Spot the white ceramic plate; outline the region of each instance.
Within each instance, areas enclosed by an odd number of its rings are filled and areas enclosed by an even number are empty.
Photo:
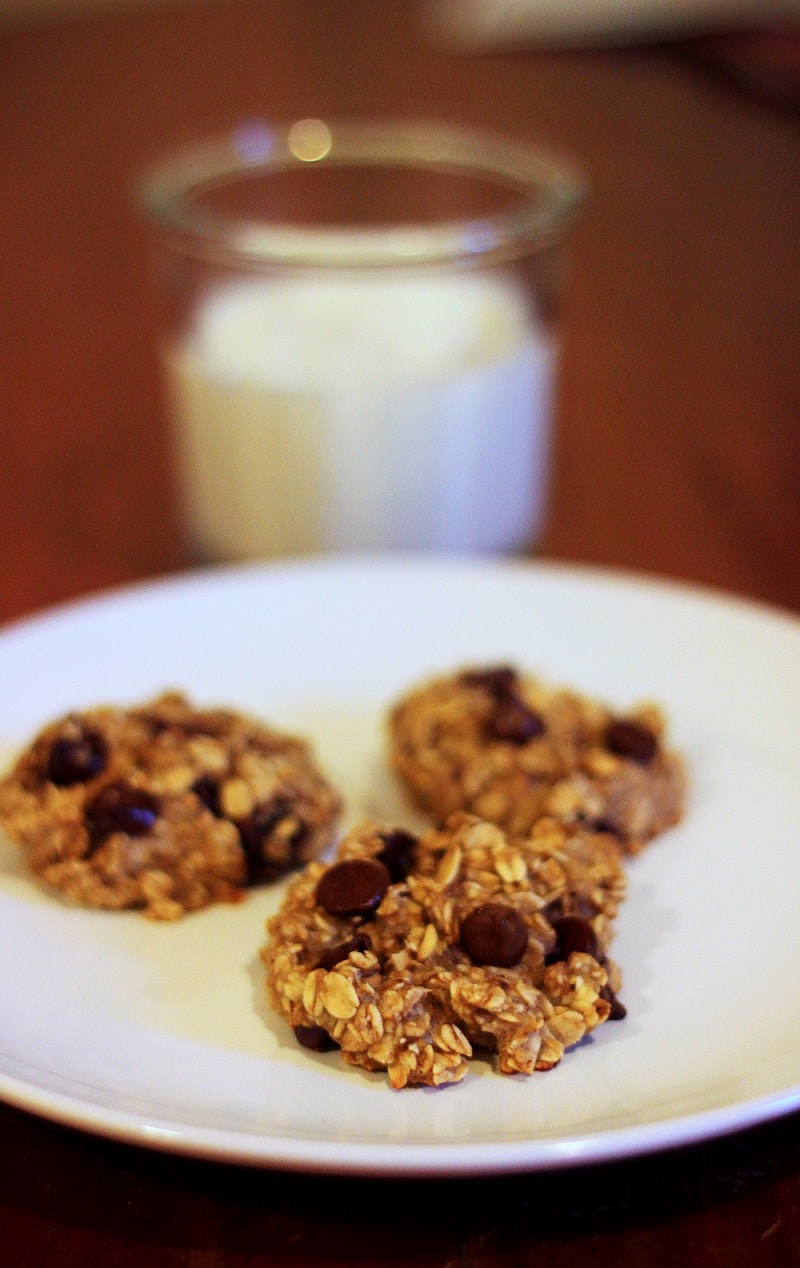
[[[800,1104],[800,1013],[795,1004],[800,951],[800,621],[768,610],[688,589],[569,567],[361,560],[202,574],[118,593],[16,625],[0,636],[0,743],[7,758],[47,720],[67,710],[105,701],[136,702],[165,687],[181,686],[203,703],[231,703],[314,738],[321,760],[348,797],[348,823],[367,815],[413,823],[382,762],[382,714],[389,702],[420,677],[467,663],[511,661],[624,707],[647,695],[666,704],[675,741],[689,758],[693,791],[687,819],[629,864],[630,896],[621,914],[615,953],[624,970],[627,1020],[605,1026],[546,1076],[503,1078],[481,1062],[457,1088],[391,1092],[384,1077],[346,1068],[338,1056],[307,1053],[264,1004],[258,949],[281,890],[254,891],[241,905],[213,908],[172,925],[70,907],[31,883],[5,837],[0,848],[0,1095],[15,1105],[95,1132],[163,1149],[268,1166],[362,1173],[450,1174],[556,1167],[649,1151],[708,1137],[784,1113]]]

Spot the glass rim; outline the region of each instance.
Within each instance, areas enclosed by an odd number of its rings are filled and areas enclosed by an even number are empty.
[[[139,205],[155,226],[185,253],[229,266],[382,267],[464,263],[498,263],[555,245],[565,238],[586,197],[585,183],[575,168],[544,150],[517,139],[441,122],[376,122],[306,119],[285,125],[255,121],[170,156],[146,173],[137,190]],[[417,168],[471,176],[505,186],[520,199],[509,211],[416,225],[381,226],[376,228],[303,227],[236,218],[199,206],[196,195],[244,178],[273,171],[318,167],[324,165]]]

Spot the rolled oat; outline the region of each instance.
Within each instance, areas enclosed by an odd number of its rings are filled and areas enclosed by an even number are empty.
[[[25,852],[31,871],[46,884],[89,906],[112,909],[137,908],[151,918],[172,919],[216,901],[237,899],[245,886],[270,881],[316,856],[330,841],[340,807],[339,798],[320,772],[307,744],[229,709],[197,709],[179,692],[169,692],[137,708],[103,706],[69,714],[44,728],[0,783],[0,823]]]
[[[440,822],[455,811],[465,810],[496,823],[514,835],[528,833],[543,814],[616,832],[627,853],[637,853],[650,838],[682,818],[686,784],[683,761],[665,742],[665,719],[656,705],[643,704],[622,715],[603,704],[566,689],[556,689],[509,666],[466,669],[433,679],[409,691],[391,710],[389,722],[390,763],[418,807]]]
[[[397,833],[369,822],[348,833],[332,863],[313,862],[291,882],[281,909],[268,923],[268,940],[262,951],[270,1003],[291,1025],[300,1043],[316,1051],[337,1046],[346,1062],[371,1070],[386,1070],[392,1087],[447,1084],[461,1081],[476,1048],[496,1052],[499,1072],[528,1074],[553,1067],[571,1045],[609,1018],[620,972],[607,955],[612,920],[626,889],[618,842],[611,836],[545,819],[529,837],[510,839],[498,826],[460,812],[410,846],[408,875],[385,885],[377,908],[359,911],[346,900],[347,870],[360,861],[381,867]],[[593,954],[578,949],[562,955],[555,924],[569,912],[590,930]]]

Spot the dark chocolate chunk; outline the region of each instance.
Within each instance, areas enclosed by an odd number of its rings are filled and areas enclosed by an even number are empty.
[[[593,832],[613,835],[619,838],[621,829],[610,820],[603,817],[585,821],[585,826]]]
[[[357,934],[352,938],[328,948],[321,954],[315,967],[330,971],[338,964],[347,959],[351,951],[363,952],[371,949],[370,939],[364,934]]]
[[[544,723],[539,714],[532,710],[520,700],[510,697],[499,702],[488,723],[487,729],[491,738],[522,745],[544,733],[545,729]]]
[[[382,833],[383,845],[376,858],[385,865],[389,872],[393,884],[404,881],[412,870],[414,853],[417,843],[417,837],[402,829]]]
[[[76,735],[57,737],[50,748],[46,769],[46,778],[59,787],[71,786],[77,783],[87,782],[102,772],[106,765],[108,754],[106,742],[101,734],[92,728],[82,727]]]
[[[299,1025],[294,1028],[294,1033],[297,1040],[304,1047],[316,1052],[326,1052],[338,1049],[339,1045],[321,1026],[313,1025]]]
[[[221,817],[221,812],[219,794],[219,781],[207,773],[198,777],[192,785],[190,790],[195,793],[206,808],[216,817]]]
[[[598,914],[598,908],[582,895],[577,894],[567,897],[561,897],[546,905],[540,912],[554,927],[557,921],[566,916],[577,916],[582,917],[586,920],[590,920]]]
[[[461,945],[475,964],[511,967],[517,964],[524,954],[528,944],[528,929],[522,917],[515,909],[499,903],[485,903],[473,909],[461,923],[460,934]]]
[[[596,935],[590,923],[586,920],[574,915],[568,915],[554,921],[553,926],[557,940],[557,951],[551,954],[558,960],[565,960],[574,952],[580,952],[598,958],[598,944]]]
[[[618,998],[608,984],[601,989],[600,994],[602,998],[609,1002],[611,1006],[611,1010],[609,1014],[609,1020],[616,1021],[624,1019],[627,1015],[627,1009]]]
[[[376,859],[359,858],[346,860],[332,866],[319,880],[316,891],[316,899],[329,914],[338,916],[370,915],[380,903],[391,882],[390,874],[385,864]]]
[[[301,824],[281,842],[281,851],[271,852],[267,847],[277,825],[291,813],[291,807],[285,799],[276,797],[273,801],[256,805],[247,818],[236,822],[245,853],[247,870],[246,885],[253,886],[272,881],[298,865],[298,849],[306,835],[306,828]]]
[[[631,720],[617,719],[608,724],[604,737],[605,747],[616,755],[630,759],[642,765],[648,765],[654,758],[658,750],[658,740],[654,733],[641,724]]]
[[[503,698],[514,693],[518,680],[518,673],[513,667],[504,665],[465,671],[461,676],[461,682],[468,686],[485,689],[496,698]]]
[[[461,675],[461,681],[467,685],[484,689],[492,696],[495,706],[486,723],[486,734],[489,739],[500,740],[517,744],[524,744],[545,732],[544,720],[522,700],[518,694],[519,676],[514,668],[503,665],[484,669],[468,671]]]
[[[152,829],[160,811],[160,803],[157,797],[146,790],[133,787],[123,782],[117,782],[105,786],[86,808],[85,814],[92,838],[95,845],[113,833],[122,832],[134,837],[144,835]]]

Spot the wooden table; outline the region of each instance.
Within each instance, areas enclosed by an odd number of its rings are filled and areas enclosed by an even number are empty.
[[[100,588],[174,570],[188,562],[176,527],[166,425],[155,353],[156,302],[144,228],[132,206],[131,183],[163,151],[248,118],[342,115],[435,116],[497,128],[555,146],[585,169],[594,192],[571,249],[553,501],[544,552],[551,557],[601,562],[723,587],[756,599],[800,610],[800,214],[800,118],[713,76],[681,49],[514,53],[467,57],[437,47],[422,35],[415,7],[396,0],[233,0],[10,28],[0,33],[0,289],[4,407],[0,420],[0,620]],[[0,1114],[0,1242],[5,1262],[23,1265],[211,1266],[257,1264],[403,1264],[497,1268],[501,1265],[783,1265],[800,1261],[800,1169],[797,1116],[724,1140],[646,1160],[548,1175],[422,1183],[335,1179],[244,1170],[161,1156],[102,1141],[2,1107]]]

